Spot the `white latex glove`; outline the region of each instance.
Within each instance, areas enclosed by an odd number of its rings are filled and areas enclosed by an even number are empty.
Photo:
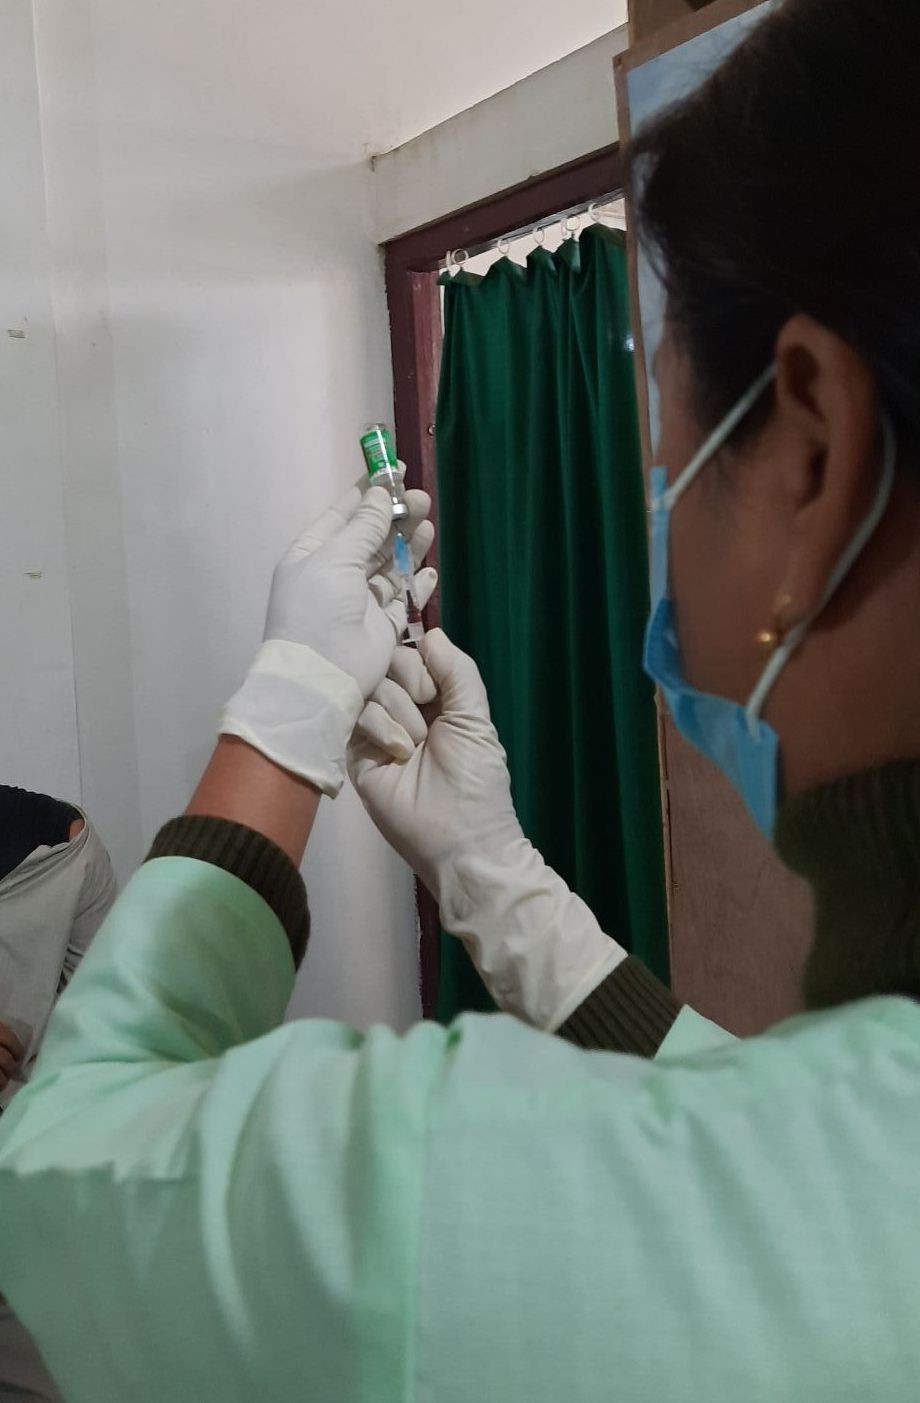
[[[242,687],[227,705],[220,726],[221,733],[239,736],[282,767],[306,779],[328,796],[337,794],[344,780],[346,743],[365,702],[385,676],[406,620],[397,580],[392,572],[392,513],[389,495],[379,487],[363,494],[356,486],[293,544],[274,571],[263,643]],[[431,500],[423,491],[405,493],[411,516],[402,528],[418,565],[433,542],[434,529],[427,520]],[[423,608],[437,582],[435,571],[423,570],[416,577],[416,598]]]
[[[378,829],[421,877],[439,903],[442,925],[463,941],[493,998],[502,1008],[543,1029],[554,1032],[627,955],[600,927],[589,909],[548,866],[524,836],[514,809],[505,755],[491,721],[486,692],[476,665],[438,629],[427,636],[416,655],[409,649],[397,649],[390,677],[377,691],[349,745],[349,775]],[[436,687],[439,697],[439,712],[428,726],[418,707],[430,701]]]

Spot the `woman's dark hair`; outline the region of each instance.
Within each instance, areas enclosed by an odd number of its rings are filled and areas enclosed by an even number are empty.
[[[902,443],[920,438],[920,12],[913,0],[785,0],[700,88],[639,132],[629,154],[630,183],[642,238],[665,282],[671,323],[693,365],[697,416],[706,429],[721,419],[771,360],[780,327],[796,312],[808,313],[860,351],[875,372],[881,397],[896,420]]]

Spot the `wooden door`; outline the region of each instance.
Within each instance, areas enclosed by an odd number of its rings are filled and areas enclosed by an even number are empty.
[[[629,22],[631,43],[638,43],[673,22],[704,8],[713,0],[629,0]]]
[[[807,887],[786,870],[750,820],[741,800],[716,769],[685,743],[664,712],[660,724],[663,802],[668,873],[672,982],[676,994],[716,1022],[738,1034],[752,1034],[801,1009],[801,975],[810,940],[811,904]],[[683,11],[684,17],[643,44],[635,45],[616,62],[621,135],[627,139],[631,125],[630,90],[645,92],[644,104],[668,101],[678,94],[683,63],[692,83],[702,81],[715,53],[725,53],[732,31],[728,29],[710,44],[704,37],[722,25],[736,25],[740,32],[761,0],[714,0],[696,17],[688,0],[633,0],[648,22],[667,11]],[[649,311],[648,275],[640,278],[635,238],[630,234],[630,250],[638,393],[646,467],[651,463],[653,436],[648,377],[649,342],[660,319],[660,308]],[[634,86],[629,79],[654,62]],[[672,53],[673,69],[660,61]],[[752,637],[759,621],[752,620]]]

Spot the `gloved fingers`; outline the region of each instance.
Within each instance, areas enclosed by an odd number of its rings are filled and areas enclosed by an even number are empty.
[[[382,611],[389,620],[393,627],[397,644],[401,642],[406,632],[408,626],[407,611],[401,599],[397,597]]]
[[[422,714],[409,695],[394,681],[386,678],[375,691],[357,724],[357,728],[381,749],[392,755],[395,760],[406,761],[417,746],[427,739],[428,727]]]
[[[341,532],[352,519],[368,494],[367,479],[362,473],[361,478],[315,520],[306,529],[292,544],[290,551],[310,555]],[[419,524],[430,516],[431,500],[427,493],[414,489],[404,493],[409,510],[409,517],[404,526],[404,533],[408,540],[414,534]],[[400,477],[404,480],[406,472],[406,464],[399,459],[398,468]],[[416,557],[416,563],[420,563],[430,546],[430,540],[424,552]],[[387,557],[385,551],[381,566]],[[380,491],[385,489],[370,489]]]
[[[378,572],[381,552],[389,536],[392,525],[392,507],[389,495],[382,487],[370,487],[353,514],[329,544],[337,559],[364,569],[369,577]]]
[[[368,582],[368,589],[381,607],[386,611],[393,600],[402,600],[403,578],[394,572],[387,575],[378,575]],[[431,566],[417,572],[413,577],[413,595],[420,609],[424,609],[436,589],[439,577],[437,571]]]
[[[419,650],[428,672],[436,685],[442,701],[442,714],[452,712],[465,712],[489,719],[490,713],[487,692],[475,662],[452,643],[442,629],[434,629],[419,643]]]
[[[392,503],[388,493],[381,487],[365,490],[356,484],[305,530],[293,543],[288,554],[309,556],[335,539],[337,551],[342,551],[346,558],[363,566],[368,577],[374,576],[388,565],[392,558],[392,546],[389,538],[392,526]],[[410,544],[422,523],[427,521],[431,508],[431,499],[428,493],[415,489],[404,493],[409,515],[400,528]],[[417,549],[422,552],[415,557],[419,563],[433,541],[433,531],[429,538],[427,528]]]
[[[437,570],[432,567],[426,567],[417,573],[414,578],[414,595],[415,601],[420,610],[424,610],[428,604],[437,587],[439,578]]]
[[[434,523],[426,517],[420,520],[408,539],[415,568],[421,567],[434,542],[436,532]]]
[[[373,705],[369,702],[348,745],[346,759],[348,775],[356,791],[361,795],[363,783],[375,772],[393,763],[392,755],[381,748],[368,738],[363,728],[366,712]]]
[[[418,489],[411,489],[404,494],[409,513],[408,518],[401,523],[398,528],[413,550],[417,565],[424,558],[434,538],[433,526],[428,536],[428,519],[431,509],[431,499],[428,493]],[[393,554],[392,534],[388,532],[382,543],[369,556],[365,568],[369,578],[380,573],[386,574],[392,564]],[[418,546],[419,553],[416,555],[416,536],[425,524],[425,528]]]
[[[427,737],[428,726],[420,710],[410,695],[394,680],[386,678],[377,688],[372,699],[385,709],[392,720],[408,734],[415,746],[421,745]]]
[[[384,570],[392,561],[392,504],[388,493],[381,488],[371,488],[355,513],[334,541],[335,549],[340,558],[352,564],[361,566],[369,579]],[[429,494],[419,491],[411,491],[404,494],[410,517],[399,525],[403,535],[411,543],[422,521],[427,518],[431,505]]]
[[[411,735],[392,716],[388,710],[373,698],[366,705],[358,721],[349,746],[349,753],[362,746],[372,748],[378,764],[394,761],[402,765],[410,759],[416,747]]]
[[[437,695],[437,688],[426,667],[418,649],[413,647],[398,647],[394,652],[388,676],[405,691],[417,706],[427,705],[434,701]]]
[[[438,584],[438,573],[432,568],[426,568],[418,573],[414,578],[413,596],[419,609],[423,611]],[[395,629],[397,641],[402,638],[407,628],[407,613],[401,595],[397,595],[383,610]]]
[[[384,609],[402,589],[401,578],[396,571],[391,552],[383,568],[369,580],[369,588]],[[413,561],[416,568],[422,564],[434,540],[435,530],[433,523],[427,520],[422,520],[415,529],[409,541]]]
[[[381,487],[371,487],[362,496],[359,489],[352,489],[294,544],[290,553],[309,555],[325,545],[341,561],[364,570],[368,578],[378,573],[392,557],[391,531],[392,527],[392,504],[389,494]],[[405,495],[410,514],[401,527],[407,539],[411,539],[430,510],[430,497],[424,492],[410,492]]]
[[[357,510],[364,495],[362,487],[355,483],[334,505],[329,508],[302,533],[292,545],[291,551],[308,555],[312,554],[341,531]]]

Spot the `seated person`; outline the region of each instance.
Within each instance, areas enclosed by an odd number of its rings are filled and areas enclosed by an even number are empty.
[[[73,804],[10,786],[0,786],[0,1110],[7,1105],[30,1073],[54,1002],[69,982],[89,944],[116,897],[117,888],[108,853],[85,814]]]
[[[49,796],[0,785],[0,1113],[28,1078],[55,1000],[68,983],[118,893],[107,850],[83,812],[75,806]],[[60,1403],[60,1398],[32,1340],[0,1296],[0,1403],[29,1398],[44,1403]]]

